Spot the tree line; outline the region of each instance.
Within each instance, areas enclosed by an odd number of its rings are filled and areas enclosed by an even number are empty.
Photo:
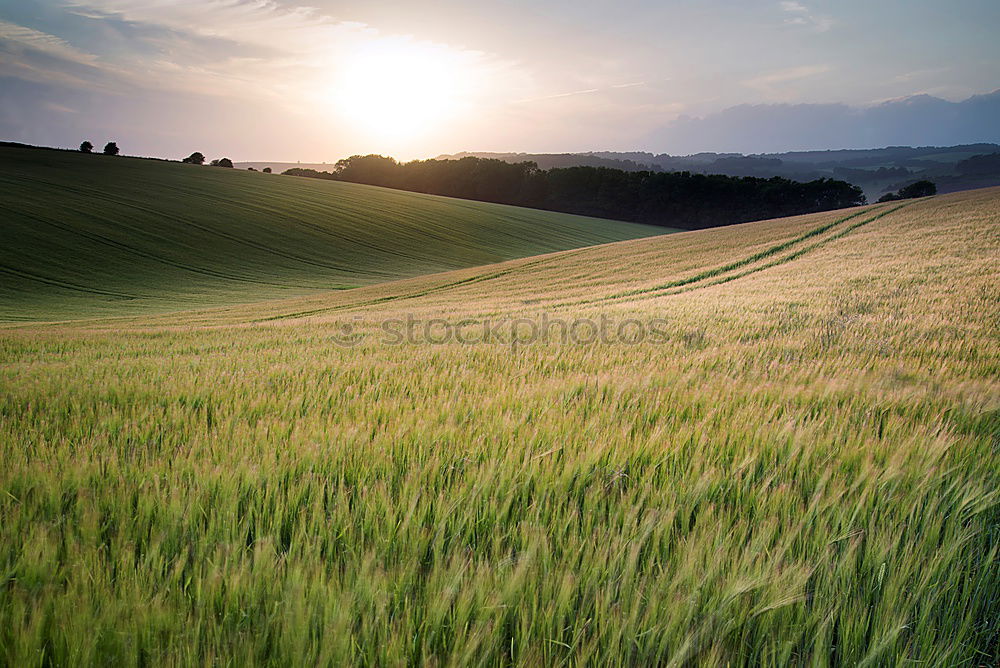
[[[110,155],[114,156],[119,155],[120,150],[115,141],[109,141],[105,146],[103,150],[103,155]],[[94,146],[90,141],[84,140],[79,147],[80,152],[87,153],[93,153]]]
[[[915,198],[931,196],[937,194],[937,188],[935,184],[928,180],[921,180],[899,189],[896,193],[887,193],[878,199],[879,203],[889,202]]]
[[[189,164],[201,165],[205,164],[206,158],[201,152],[196,151],[187,157],[181,160],[182,163]],[[210,166],[229,168],[234,168],[234,163],[227,156],[219,159],[214,159],[209,162]],[[102,154],[114,156],[120,155],[120,150],[116,142],[110,140],[105,146]],[[88,154],[93,152],[94,146],[90,141],[86,140],[80,144],[79,151]],[[262,171],[266,173],[271,173],[271,167],[266,167]],[[250,166],[249,171],[257,171]]]
[[[737,177],[680,172],[627,171],[605,167],[574,167],[540,170],[534,162],[509,163],[498,159],[466,157],[456,160],[423,160],[401,163],[390,157],[366,154],[337,161],[332,173],[300,168],[288,169],[284,174],[375,185],[416,192],[513,205],[655,225],[695,229],[855,206],[867,203],[861,188],[829,177],[802,183],[779,177]]]

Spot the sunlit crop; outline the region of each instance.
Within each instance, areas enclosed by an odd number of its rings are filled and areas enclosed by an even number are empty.
[[[53,664],[500,665],[996,665],[1000,607],[1000,293],[996,281],[1000,248],[1000,191],[991,190],[878,207],[635,240],[290,300],[86,323],[9,326],[0,332],[0,660],[11,665]],[[654,339],[569,342],[538,336],[511,343],[415,339],[393,345],[381,336],[388,320],[467,321],[544,318],[656,321],[666,336]]]

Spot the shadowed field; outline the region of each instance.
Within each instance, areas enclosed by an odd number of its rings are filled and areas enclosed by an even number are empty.
[[[1000,606],[1000,347],[1000,190],[995,189],[563,251],[348,290],[252,304],[52,325],[12,324],[0,331],[0,569],[0,651],[6,664],[148,663],[535,665],[996,665]]]
[[[667,233],[668,229],[342,183],[324,182],[227,169],[48,150],[0,147],[0,235],[0,320],[56,320],[127,313],[148,313],[271,299],[346,288],[577,247]]]

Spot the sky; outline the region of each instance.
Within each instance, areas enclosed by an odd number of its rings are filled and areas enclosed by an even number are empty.
[[[843,104],[862,109],[920,93],[954,101],[1000,89],[1000,2],[993,0],[622,0],[607,3],[584,0],[407,0],[0,0],[0,139],[61,146],[116,140],[126,154],[179,158],[194,151],[241,160],[324,162],[356,153],[383,153],[406,159],[463,151],[565,152],[599,150],[672,152],[670,128],[741,105]]]

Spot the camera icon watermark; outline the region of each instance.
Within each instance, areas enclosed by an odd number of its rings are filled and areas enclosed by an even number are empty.
[[[336,330],[331,337],[334,343],[339,346],[347,348],[352,348],[362,343],[366,339],[367,334],[361,331],[357,325],[362,321],[362,316],[359,315],[354,317],[352,322],[338,323]]]

